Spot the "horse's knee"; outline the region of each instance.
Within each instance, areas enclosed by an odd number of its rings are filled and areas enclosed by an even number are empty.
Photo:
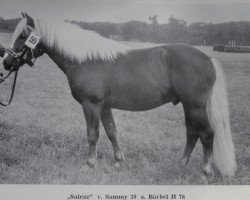
[[[95,145],[98,141],[99,137],[99,133],[96,129],[95,131],[93,130],[94,131],[89,131],[88,134],[88,143],[91,145]]]

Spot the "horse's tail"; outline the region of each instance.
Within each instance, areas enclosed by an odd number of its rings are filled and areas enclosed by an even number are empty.
[[[216,73],[216,79],[211,96],[209,101],[207,110],[210,122],[214,132],[214,138],[213,147],[214,159],[216,166],[219,170],[223,176],[229,177],[233,177],[236,169],[236,162],[234,149],[234,145],[232,139],[229,118],[229,112],[227,95],[226,90],[226,85],[224,80],[224,76],[221,64],[216,59],[212,58],[211,60],[214,66]]]

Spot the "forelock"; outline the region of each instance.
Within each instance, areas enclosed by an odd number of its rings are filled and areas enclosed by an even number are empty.
[[[26,30],[27,24],[27,19],[25,18],[23,18],[18,24],[13,34],[12,39],[10,46],[10,48],[13,48],[14,43],[19,35],[25,30]]]
[[[9,48],[11,48],[11,50],[14,46],[14,44],[16,40],[20,34],[21,32],[22,34],[23,30],[25,30],[27,26],[27,19],[25,18],[23,18],[18,24],[15,29],[14,33],[13,33],[11,42]],[[5,53],[4,58],[5,59],[8,55],[8,53]]]

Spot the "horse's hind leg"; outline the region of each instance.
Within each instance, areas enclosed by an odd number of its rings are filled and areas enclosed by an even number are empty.
[[[94,104],[87,100],[86,99],[82,105],[86,120],[87,126],[87,134],[89,146],[89,152],[88,156],[87,163],[90,167],[94,167],[94,166],[96,162],[96,157],[97,153],[96,148],[99,137],[99,125],[100,119],[101,105],[97,104]]]
[[[184,107],[185,118],[186,130],[187,141],[185,149],[183,155],[181,164],[183,165],[187,165],[189,161],[190,157],[191,154],[199,137],[199,134],[195,127],[192,124],[192,117],[190,109]]]
[[[188,129],[187,134],[188,141],[187,142],[187,146],[184,155],[184,159],[188,159],[198,137],[199,136],[203,146],[204,157],[203,166],[203,171],[205,175],[209,178],[211,177],[213,173],[212,168],[212,159],[213,145],[213,141],[214,133],[210,124],[207,112],[206,111],[206,103],[198,105],[189,107],[190,108],[184,108],[185,110],[188,109],[187,114],[186,112],[185,116],[187,119],[188,124],[187,129]]]
[[[120,162],[125,160],[124,155],[120,146],[119,142],[118,135],[113,117],[112,112],[110,108],[103,108],[102,112],[101,113],[101,120],[108,137],[112,144],[116,161],[117,161],[115,165],[118,169],[120,166]]]

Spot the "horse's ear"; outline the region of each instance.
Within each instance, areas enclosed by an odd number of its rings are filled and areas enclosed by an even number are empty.
[[[35,26],[33,18],[31,17],[25,12],[25,16],[27,20],[27,24],[33,28],[35,28]]]
[[[25,18],[26,17],[24,13],[22,11],[21,13],[23,18]]]

